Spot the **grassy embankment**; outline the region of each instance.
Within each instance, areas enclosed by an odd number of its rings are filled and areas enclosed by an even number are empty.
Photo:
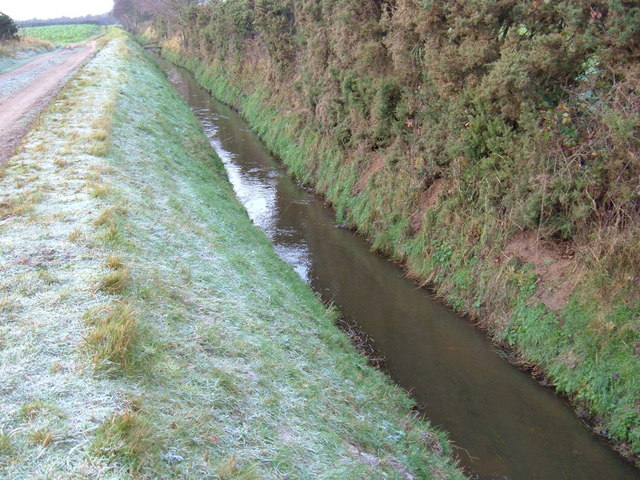
[[[108,44],[68,84],[24,141],[22,151],[10,160],[0,175],[0,334],[0,476],[4,478],[310,478],[463,478],[450,464],[448,442],[412,413],[410,399],[355,351],[334,324],[335,312],[326,309],[296,274],[276,256],[270,243],[249,221],[197,121],[161,73],[138,47],[121,37]]]
[[[19,30],[20,39],[0,41],[0,73],[14,69],[38,55],[52,50],[58,46],[84,41],[91,37],[96,35],[101,31],[101,27],[94,25],[58,25],[54,26],[23,28]]]
[[[335,206],[338,222],[350,224],[372,241],[372,248],[406,264],[409,275],[432,287],[452,307],[475,318],[495,340],[517,353],[517,361],[550,379],[549,383],[570,397],[581,415],[590,416],[597,432],[615,441],[624,455],[640,455],[640,323],[640,303],[637,279],[638,222],[632,213],[621,212],[622,221],[615,221],[617,213],[600,211],[588,192],[605,187],[632,199],[635,182],[626,170],[633,168],[637,142],[632,134],[639,118],[620,103],[585,106],[581,99],[568,99],[576,110],[549,110],[540,129],[533,114],[522,115],[530,131],[515,134],[502,120],[485,112],[465,113],[462,93],[448,114],[447,103],[434,101],[420,113],[386,126],[379,115],[388,77],[381,76],[378,94],[370,77],[328,66],[326,78],[297,94],[284,84],[294,84],[296,93],[303,90],[312,61],[303,56],[296,76],[279,79],[273,53],[246,40],[245,46],[217,47],[217,36],[212,46],[181,47],[176,38],[165,43],[164,55],[195,73],[200,83],[217,98],[239,109],[272,151],[283,160],[292,174],[312,185]],[[341,126],[333,128],[316,119],[329,109],[344,110],[336,119],[353,130],[372,123],[374,134],[359,132],[343,138]],[[413,150],[435,138],[446,146],[427,146],[450,164],[438,166],[439,159],[418,156]],[[371,151],[369,143],[375,135],[397,136],[394,144]],[[327,55],[326,50],[311,51],[318,39],[309,32],[308,55]],[[403,122],[415,125],[419,114],[430,119],[422,129],[406,128]],[[305,95],[316,100],[316,118],[307,109]],[[388,116],[399,115],[405,104],[395,103]],[[579,148],[571,134],[590,136]],[[565,227],[575,239],[557,241]],[[611,162],[587,165],[581,157]],[[428,93],[424,99],[408,99],[406,103],[430,102]],[[616,156],[629,156],[618,167]],[[610,168],[613,180],[603,180]],[[460,135],[445,132],[459,127]],[[336,43],[350,37],[336,37]]]

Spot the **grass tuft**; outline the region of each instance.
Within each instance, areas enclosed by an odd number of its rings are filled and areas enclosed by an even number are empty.
[[[0,458],[10,456],[13,452],[13,447],[10,436],[2,430],[0,430]]]
[[[67,236],[68,241],[73,242],[78,242],[82,237],[83,239],[84,235],[81,229],[76,228]]]
[[[120,270],[125,268],[125,266],[120,257],[114,256],[112,256],[107,259],[106,263],[107,267],[113,270]]]
[[[89,151],[90,154],[99,157],[104,157],[108,154],[109,150],[109,142],[106,140],[97,140],[93,142],[92,141]]]
[[[9,313],[16,309],[17,305],[16,299],[12,297],[7,295],[3,295],[5,296],[0,297],[0,313]]]
[[[49,446],[53,442],[54,438],[52,431],[45,427],[35,431],[31,436],[32,441],[37,445],[41,446],[45,448]]]
[[[118,257],[110,257],[106,263],[108,268],[112,270],[102,277],[98,285],[98,290],[109,294],[116,295],[121,294],[126,290],[129,285],[129,270],[121,261]]]
[[[84,315],[84,321],[90,327],[84,338],[85,346],[93,351],[92,361],[96,370],[115,371],[128,371],[134,365],[134,355],[139,335],[138,321],[133,306],[127,302],[117,302],[112,304],[92,309]]]
[[[104,240],[109,243],[118,243],[121,237],[119,228],[117,223],[111,223],[107,228],[104,235]]]
[[[132,400],[127,406],[123,412],[114,415],[101,425],[96,434],[90,448],[93,454],[121,464],[133,472],[139,471],[149,457],[155,453],[156,447],[151,428],[142,413],[142,409],[138,400]]]
[[[50,270],[45,269],[41,269],[37,271],[38,275],[38,276],[45,284],[50,285],[55,284],[60,282],[59,278],[56,273],[51,272]]]
[[[102,212],[94,222],[95,226],[103,226],[111,224],[115,221],[115,208],[109,207]]]
[[[55,159],[53,163],[58,167],[62,168],[66,167],[69,163],[63,158],[59,157]]]
[[[122,217],[126,212],[126,208],[121,205],[118,205],[109,207],[102,211],[102,212],[94,222],[94,225],[98,227],[104,227],[103,236],[103,240],[108,243],[115,244],[119,242],[121,238],[121,232],[120,225]]]
[[[97,198],[103,199],[107,197],[111,193],[111,189],[109,185],[100,183],[90,182],[89,186],[92,197]]]
[[[25,420],[29,420],[30,421],[35,419],[43,413],[48,407],[42,400],[37,400],[32,402],[25,404],[20,408],[18,415]]]
[[[33,212],[37,203],[41,200],[44,193],[41,188],[36,190],[24,193],[18,197],[10,198],[0,201],[0,221],[11,217],[24,216]]]

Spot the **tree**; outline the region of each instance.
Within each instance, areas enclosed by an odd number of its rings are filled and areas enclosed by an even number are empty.
[[[136,28],[138,23],[139,13],[135,3],[131,0],[115,0],[112,12],[113,16],[117,18],[127,30],[132,30]]]
[[[10,17],[4,13],[0,12],[0,40],[4,40],[13,39],[17,37],[18,28]]]
[[[176,19],[180,19],[185,13],[187,8],[198,3],[194,0],[114,0],[114,7],[111,14],[118,19],[127,30],[132,31],[137,31],[145,26],[143,25],[153,20],[164,19],[176,24]]]

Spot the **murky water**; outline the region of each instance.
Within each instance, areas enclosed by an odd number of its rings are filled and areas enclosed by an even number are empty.
[[[333,215],[317,198],[298,187],[269,154],[239,115],[210,97],[186,71],[164,64],[170,79],[198,117],[218,154],[222,159],[238,197],[247,209],[252,220],[265,231],[280,256],[294,267],[301,277],[326,299],[333,301],[347,317],[358,324],[374,341],[377,349],[387,360],[386,365],[391,377],[410,392],[433,423],[448,431],[457,448],[461,462],[470,474],[479,479],[544,480],[613,480],[640,479],[640,472],[625,462],[607,446],[588,431],[565,402],[502,359],[489,341],[466,321],[434,301],[428,292],[405,279],[397,266],[370,252],[368,244],[355,234],[335,227]]]

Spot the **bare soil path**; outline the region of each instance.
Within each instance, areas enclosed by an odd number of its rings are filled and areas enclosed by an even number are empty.
[[[36,116],[51,100],[64,84],[69,75],[79,68],[86,59],[96,51],[96,40],[85,45],[63,50],[37,58],[30,62],[0,76],[0,163],[6,160],[13,152],[20,140],[28,130]]]

